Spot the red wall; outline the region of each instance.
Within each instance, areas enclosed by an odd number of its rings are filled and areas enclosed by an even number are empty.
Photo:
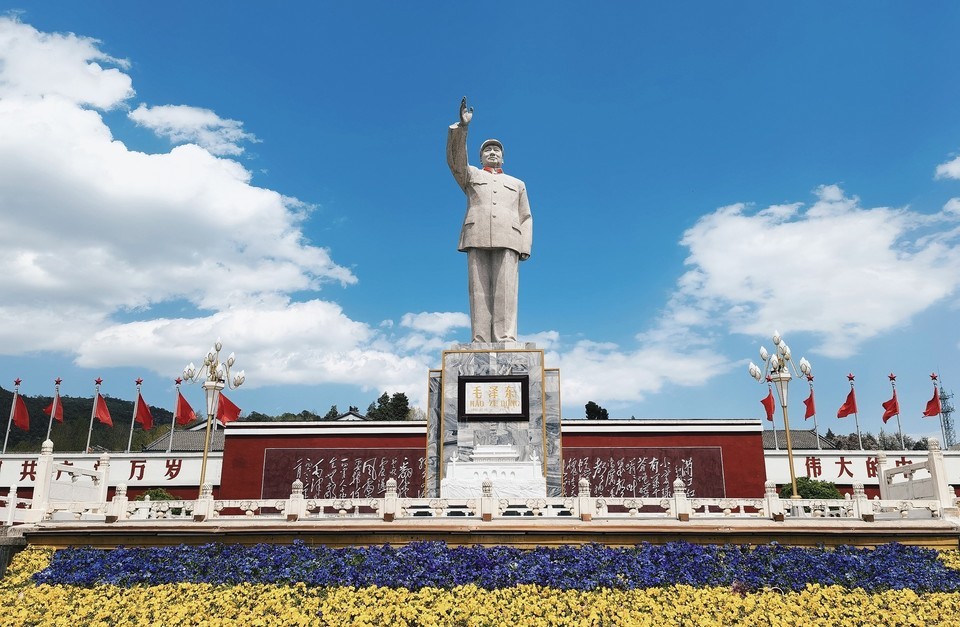
[[[220,487],[220,499],[261,498],[264,473],[264,451],[269,448],[292,448],[313,449],[354,448],[374,451],[381,450],[419,448],[426,451],[426,427],[421,423],[340,422],[336,423],[231,423],[227,430]],[[602,422],[570,421],[563,424],[562,442],[563,448],[644,448],[721,447],[725,496],[755,498],[764,494],[765,470],[760,429],[730,427],[722,421],[705,421],[698,431],[691,431],[690,422],[666,421],[661,426],[655,421],[644,421],[643,431],[637,431],[640,421],[606,421]]]
[[[663,447],[668,448],[712,446],[721,448],[724,484],[726,489],[725,497],[757,498],[763,495],[766,477],[761,432],[691,432],[619,433],[612,429],[598,430],[593,433],[578,433],[562,432],[562,444],[564,449],[576,447],[609,447],[614,449],[624,447]]]
[[[261,498],[264,470],[264,451],[269,448],[299,448],[308,449],[351,448],[371,450],[380,450],[417,448],[426,452],[426,428],[420,423],[405,423],[401,428],[395,423],[380,422],[342,423],[241,423],[237,428],[233,422],[227,430],[220,486],[220,498],[227,499]],[[259,433],[248,435],[244,433],[254,430]],[[420,433],[412,433],[418,425]],[[340,433],[349,430],[353,433]]]

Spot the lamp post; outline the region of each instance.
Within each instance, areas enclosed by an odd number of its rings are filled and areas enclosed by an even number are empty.
[[[216,416],[221,392],[226,386],[233,390],[241,386],[245,380],[245,374],[242,370],[231,378],[230,370],[235,362],[235,357],[232,352],[225,362],[221,362],[219,354],[222,348],[222,343],[219,337],[214,345],[207,354],[202,365],[198,370],[192,362],[183,370],[183,379],[189,383],[195,383],[201,379],[205,380],[202,385],[205,393],[207,418],[200,479],[200,492],[202,496],[206,478],[206,470],[211,438],[211,426]]]
[[[751,361],[748,368],[749,374],[759,382],[765,380],[773,384],[776,389],[782,410],[786,435],[786,442],[792,489],[792,499],[800,498],[798,494],[788,413],[788,400],[789,384],[792,378],[790,371],[792,360],[791,351],[778,332],[775,331],[772,340],[775,346],[775,352],[770,355],[762,345],[759,354],[764,363],[763,370]],[[799,373],[797,367],[793,366],[796,375],[809,376],[813,368],[805,358],[801,358],[799,364]]]

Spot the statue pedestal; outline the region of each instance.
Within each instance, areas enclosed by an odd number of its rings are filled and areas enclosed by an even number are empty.
[[[494,491],[501,496],[543,497],[560,495],[560,419],[559,370],[544,368],[543,352],[532,343],[511,342],[487,344],[458,344],[443,353],[441,369],[430,371],[425,496],[454,498],[467,494],[480,496],[480,485],[486,477],[493,482]]]

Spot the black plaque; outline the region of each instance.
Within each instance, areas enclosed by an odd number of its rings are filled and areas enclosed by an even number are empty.
[[[465,421],[529,421],[529,375],[519,376],[459,376],[458,381],[458,419]],[[508,398],[509,394],[499,390],[511,390],[517,386],[513,384],[519,384],[519,398]]]

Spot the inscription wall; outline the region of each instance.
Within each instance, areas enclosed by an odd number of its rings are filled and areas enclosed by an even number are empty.
[[[319,499],[344,498],[379,498],[385,494],[387,479],[397,479],[399,496],[409,498],[420,497],[424,481],[425,450],[420,448],[376,449],[336,448],[309,449],[301,448],[269,448],[264,450],[264,471],[261,498],[288,498],[293,482],[299,479],[304,485],[304,497]]]
[[[580,478],[586,478],[590,483],[591,494],[613,497],[663,498],[673,494],[673,481],[679,478],[686,484],[688,496],[693,497],[717,498],[725,496],[721,447],[661,447],[653,448],[563,447],[563,495],[577,495]]]

